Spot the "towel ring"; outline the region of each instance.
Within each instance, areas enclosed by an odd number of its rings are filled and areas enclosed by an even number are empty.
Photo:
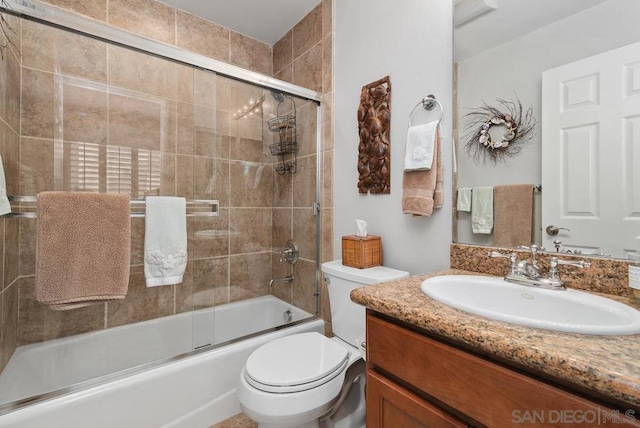
[[[419,103],[416,104],[410,113],[408,123],[410,128],[412,125],[411,120],[416,111],[421,105],[426,110],[431,110],[437,105],[440,109],[440,115],[438,119],[438,124],[442,120],[443,114],[443,108],[441,104],[435,97],[435,96],[430,94],[422,99]]]

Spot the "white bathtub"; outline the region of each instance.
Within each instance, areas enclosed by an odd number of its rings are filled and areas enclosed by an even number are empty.
[[[294,323],[311,315],[272,296],[265,296],[249,300],[197,311],[18,348],[0,377],[0,401],[6,403],[80,382],[79,389],[17,409],[0,416],[0,427],[57,428],[90,427],[95,428],[183,427],[188,428],[208,427],[241,411],[235,393],[236,382],[247,358],[257,347],[277,337],[307,331],[324,332],[324,323],[317,319],[308,322]],[[207,344],[217,344],[281,325],[286,310],[292,311],[294,325],[208,349]],[[165,359],[171,360],[146,370],[126,369],[136,365]],[[170,358],[205,345],[201,351],[177,358]]]

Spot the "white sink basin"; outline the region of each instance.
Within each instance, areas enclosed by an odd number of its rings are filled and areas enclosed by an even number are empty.
[[[575,290],[549,290],[509,283],[500,278],[479,276],[452,275],[429,278],[422,283],[421,290],[428,296],[450,306],[464,311],[496,320],[520,325],[564,332],[597,335],[630,335],[640,333],[640,312],[632,307],[610,299]]]

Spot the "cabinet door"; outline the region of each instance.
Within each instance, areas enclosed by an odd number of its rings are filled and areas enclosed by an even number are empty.
[[[453,428],[468,427],[464,423],[458,420],[451,415],[408,390],[375,372],[367,369],[367,394],[366,398],[367,410],[367,417],[366,424],[367,428]]]

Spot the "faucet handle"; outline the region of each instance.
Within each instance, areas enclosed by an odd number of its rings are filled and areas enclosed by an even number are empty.
[[[517,259],[517,255],[514,251],[509,254],[502,253],[495,251],[491,251],[489,252],[488,253],[488,257],[495,258],[509,258],[510,260],[510,273],[514,273],[516,268]]]
[[[591,265],[591,263],[583,260],[577,261],[575,261],[559,259],[556,257],[552,257],[549,263],[553,266],[555,262],[556,268],[558,264],[559,265],[568,265],[581,268],[589,268]]]
[[[555,280],[560,280],[557,267],[560,265],[568,265],[581,268],[589,268],[592,264],[583,260],[575,262],[574,261],[559,259],[555,256],[550,258],[549,278]]]

